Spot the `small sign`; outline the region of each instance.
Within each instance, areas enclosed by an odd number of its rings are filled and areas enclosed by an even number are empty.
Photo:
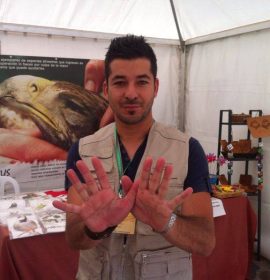
[[[255,117],[248,118],[247,121],[248,127],[252,136],[255,138],[259,138],[268,137],[270,136],[270,115],[266,116],[265,114],[265,116]]]
[[[226,215],[226,214],[223,204],[222,200],[214,197],[212,197],[211,200],[212,201],[213,215],[214,218],[217,217],[221,216]]]

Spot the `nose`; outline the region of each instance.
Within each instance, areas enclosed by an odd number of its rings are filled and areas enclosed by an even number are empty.
[[[125,94],[125,98],[129,100],[136,100],[138,97],[137,90],[135,84],[131,83],[129,83],[126,89]]]

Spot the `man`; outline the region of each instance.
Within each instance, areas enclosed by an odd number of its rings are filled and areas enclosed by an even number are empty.
[[[112,40],[105,59],[105,72],[104,93],[108,98],[110,106],[114,114],[115,123],[109,124],[92,135],[84,138],[71,148],[69,155],[67,176],[72,184],[68,191],[68,203],[54,202],[54,206],[68,212],[66,234],[68,242],[73,248],[81,250],[78,274],[79,279],[192,279],[192,271],[190,253],[209,255],[214,247],[215,242],[212,209],[210,201],[207,164],[204,152],[198,142],[177,130],[154,121],[152,114],[152,105],[158,91],[159,82],[156,76],[157,72],[156,58],[152,49],[145,41],[143,37],[129,35]]]

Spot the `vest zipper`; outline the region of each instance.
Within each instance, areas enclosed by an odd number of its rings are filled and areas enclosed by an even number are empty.
[[[125,266],[126,258],[126,254],[127,240],[127,236],[126,233],[123,237],[122,255],[121,256],[121,280],[125,280],[126,272],[125,274],[125,270],[126,264]]]

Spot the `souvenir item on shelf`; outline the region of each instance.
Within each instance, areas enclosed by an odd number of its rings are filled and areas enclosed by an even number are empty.
[[[247,119],[251,116],[248,114],[240,113],[242,114],[232,114],[232,118],[231,116],[232,123],[247,123]]]
[[[213,196],[219,198],[225,198],[242,196],[245,192],[242,188],[239,187],[239,185],[214,185],[216,186],[212,186]]]
[[[225,157],[232,158],[239,158],[244,157],[251,158],[255,158],[258,152],[258,148],[256,147],[251,147],[251,140],[249,139],[241,139],[238,141],[233,141],[230,143],[229,143],[224,139],[220,141],[221,148],[222,148],[221,152]]]

